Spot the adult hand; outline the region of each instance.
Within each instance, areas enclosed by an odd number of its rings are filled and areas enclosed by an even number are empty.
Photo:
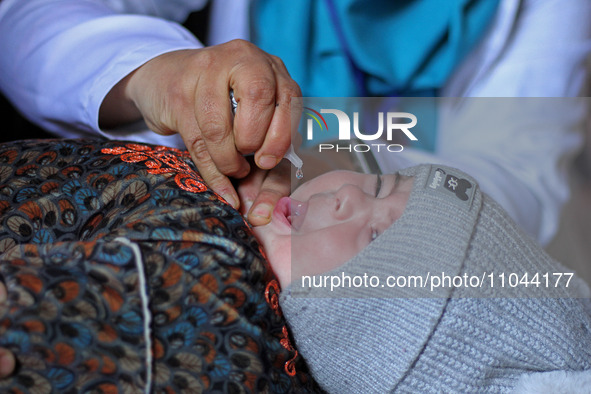
[[[13,354],[10,350],[4,348],[0,348],[0,379],[10,376],[14,371],[16,366],[16,362],[15,358]],[[4,306],[7,301],[7,291],[5,285],[0,281],[0,306]]]
[[[218,193],[237,209],[241,203],[228,177],[243,178],[250,172],[250,166],[242,155],[253,153],[257,167],[269,170],[279,163],[291,143],[291,119],[290,100],[301,95],[298,85],[291,79],[285,67],[279,58],[266,53],[247,41],[235,40],[224,44],[199,49],[175,51],[161,55],[149,61],[130,74],[111,91],[103,103],[100,114],[101,125],[116,125],[143,117],[149,127],[157,133],[165,135],[179,132],[204,180]],[[233,118],[229,98],[229,90],[233,90],[238,107]],[[254,203],[274,200],[262,197]]]
[[[291,164],[286,160],[282,160],[276,167],[271,170],[264,170],[257,168],[253,168],[249,175],[238,183],[238,193],[242,203],[240,209],[241,213],[245,215],[250,224],[254,226],[264,225],[270,222],[273,209],[277,202],[281,197],[289,195],[290,191],[290,180]]]

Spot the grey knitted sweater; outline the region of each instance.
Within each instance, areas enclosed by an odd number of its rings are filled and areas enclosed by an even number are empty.
[[[588,287],[575,277],[566,285],[567,275],[562,275],[556,286],[558,274],[571,272],[553,260],[511,220],[499,205],[480,192],[475,181],[464,173],[447,167],[422,165],[405,170],[404,174],[416,177],[404,214],[388,229],[352,260],[325,275],[374,276],[380,278],[380,286],[327,288],[305,287],[298,280],[282,292],[281,305],[294,336],[297,347],[310,366],[312,373],[325,390],[336,393],[437,392],[507,392],[534,386],[522,384],[525,376],[553,371],[586,375],[575,382],[573,392],[591,393],[591,317]],[[412,285],[391,287],[382,284],[388,276],[421,278],[427,286]],[[431,288],[434,276],[465,278],[462,283]],[[530,282],[536,274],[541,283]],[[479,278],[480,286],[473,277]]]

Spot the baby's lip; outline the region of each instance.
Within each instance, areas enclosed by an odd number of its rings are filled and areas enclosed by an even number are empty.
[[[307,203],[298,201],[288,197],[283,197],[278,202],[273,212],[273,219],[285,224],[286,225],[295,230],[299,230],[304,220],[307,210]]]
[[[291,216],[291,199],[288,197],[282,197],[277,203],[273,211],[272,218],[273,221],[277,221],[284,224],[291,228],[292,226],[291,222],[289,219]]]
[[[294,199],[290,199],[291,201],[291,215],[288,219],[291,223],[293,229],[298,230],[302,227],[307,211],[308,207],[308,203],[299,201]]]

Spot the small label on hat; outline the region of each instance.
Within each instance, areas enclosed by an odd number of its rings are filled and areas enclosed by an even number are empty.
[[[461,204],[469,208],[473,199],[475,190],[476,189],[474,183],[462,177],[459,173],[455,173],[449,169],[443,169],[440,167],[432,166],[426,186],[426,190],[431,190],[449,198],[453,202]]]

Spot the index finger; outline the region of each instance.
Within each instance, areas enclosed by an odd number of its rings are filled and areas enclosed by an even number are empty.
[[[230,180],[222,173],[219,170],[209,154],[206,144],[203,140],[197,137],[189,144],[184,134],[181,134],[188,148],[192,159],[204,181],[218,194],[222,196],[227,202],[235,208],[239,208],[240,202],[236,192]],[[246,167],[251,168],[248,164],[245,159]]]
[[[271,122],[262,145],[255,154],[255,161],[260,168],[269,168],[263,158],[268,157],[274,157],[279,161],[285,155],[297,132],[297,129],[302,111],[302,105],[301,92],[298,85],[289,76],[282,63],[275,67],[282,67],[277,74],[277,91],[276,95],[277,99]]]

